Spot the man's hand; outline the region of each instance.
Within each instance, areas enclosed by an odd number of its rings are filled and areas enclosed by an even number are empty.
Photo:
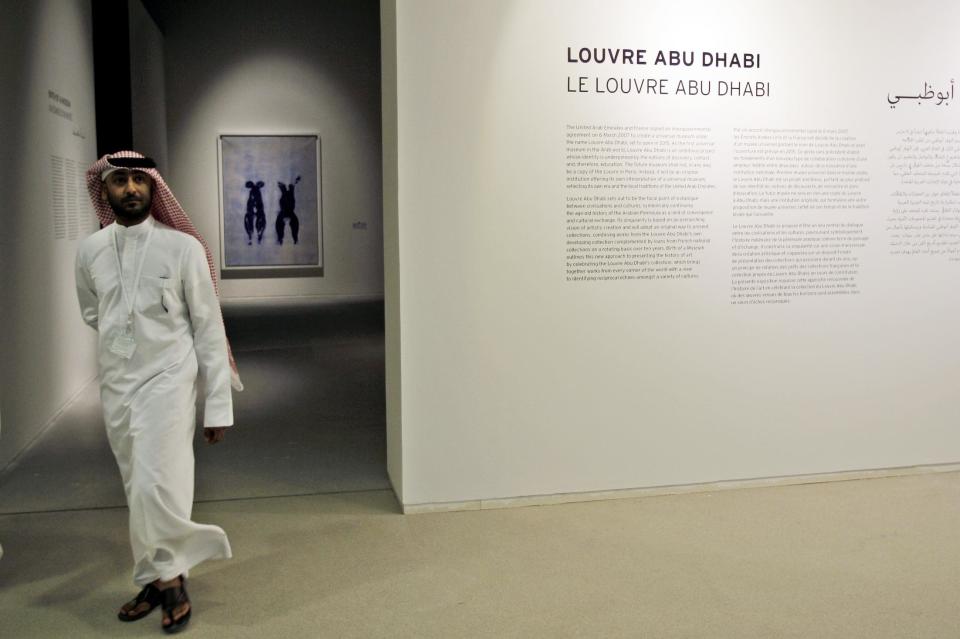
[[[208,444],[215,444],[224,440],[226,431],[228,427],[205,427],[203,430],[203,434],[204,438]]]

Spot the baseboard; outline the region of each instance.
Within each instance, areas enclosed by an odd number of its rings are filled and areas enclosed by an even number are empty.
[[[332,306],[346,304],[355,304],[383,302],[384,298],[383,293],[374,293],[372,294],[357,294],[329,295],[313,294],[282,296],[255,296],[227,297],[221,298],[221,305],[225,308],[256,306],[273,307],[298,306]]]
[[[951,472],[960,472],[960,463],[941,464],[790,476],[733,480],[705,483],[589,492],[526,496],[453,502],[402,504],[404,514],[421,514],[499,509],[636,498],[745,489],[812,484]]]

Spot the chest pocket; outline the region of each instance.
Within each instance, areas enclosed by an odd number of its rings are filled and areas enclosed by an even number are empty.
[[[174,316],[182,311],[182,293],[179,280],[149,276],[145,274],[141,278],[140,289],[138,293],[138,310],[145,315],[152,317]]]

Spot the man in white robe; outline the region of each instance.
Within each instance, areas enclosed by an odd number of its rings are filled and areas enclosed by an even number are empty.
[[[229,558],[232,554],[226,535],[219,527],[191,522],[194,482],[193,442],[198,375],[204,387],[204,437],[210,444],[223,440],[226,427],[233,425],[230,357],[207,251],[198,239],[154,219],[175,220],[184,214],[148,158],[128,152],[104,157],[88,171],[88,186],[101,222],[112,213],[116,220],[82,241],[76,261],[77,289],[83,320],[98,331],[98,357],[101,397],[108,438],[120,469],[129,508],[129,530],[134,562],[133,579],[142,592],[122,607],[117,617],[125,621],[140,619],[158,605],[164,606],[163,627],[168,633],[183,629],[192,614],[184,580],[191,568],[204,560]]]

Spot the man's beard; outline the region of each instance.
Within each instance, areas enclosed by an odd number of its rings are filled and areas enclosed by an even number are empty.
[[[120,199],[115,199],[108,194],[108,201],[116,216],[118,218],[124,221],[137,221],[145,218],[150,209],[152,200],[151,194],[147,194],[142,197],[127,197]],[[126,208],[130,202],[135,202],[139,204],[137,207]]]

